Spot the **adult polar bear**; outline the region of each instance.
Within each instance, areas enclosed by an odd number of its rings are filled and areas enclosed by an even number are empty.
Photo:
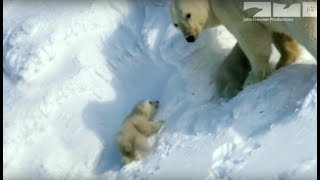
[[[187,41],[191,42],[195,41],[199,34],[206,29],[222,24],[234,35],[237,40],[239,45],[250,61],[251,69],[244,83],[245,86],[258,82],[264,79],[273,72],[273,67],[270,66],[269,61],[271,53],[271,44],[273,41],[273,34],[278,33],[293,37],[301,44],[316,58],[317,56],[317,19],[309,17],[294,18],[294,20],[286,22],[286,21],[277,22],[273,21],[261,21],[257,22],[253,21],[247,22],[243,22],[244,18],[250,16],[251,11],[243,11],[243,6],[244,0],[176,0],[171,2],[170,7],[171,18],[174,25],[182,31]],[[297,0],[272,0],[276,3],[283,3],[284,1],[288,4],[297,3]]]

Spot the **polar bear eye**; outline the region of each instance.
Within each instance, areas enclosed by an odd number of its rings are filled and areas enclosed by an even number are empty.
[[[152,105],[152,102],[150,101],[149,100],[149,104]]]
[[[191,14],[189,13],[186,14],[186,19],[189,19],[191,16]]]
[[[177,27],[178,27],[178,24],[174,23],[174,26]]]

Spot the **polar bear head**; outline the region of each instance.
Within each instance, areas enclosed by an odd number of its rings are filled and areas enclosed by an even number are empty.
[[[134,110],[134,114],[135,113],[142,116],[149,117],[153,117],[158,110],[159,106],[159,101],[143,100],[144,101],[140,101],[136,106]]]
[[[169,9],[171,17],[171,20],[174,26],[178,28],[183,34],[187,42],[194,42],[202,31],[209,27],[215,26],[214,22],[216,18],[211,12],[210,7],[209,0],[175,0],[170,2]]]

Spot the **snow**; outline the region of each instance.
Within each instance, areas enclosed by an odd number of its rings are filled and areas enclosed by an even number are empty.
[[[317,107],[317,65],[313,57],[305,50],[297,63],[278,70],[266,80],[246,88],[230,101],[217,96],[210,81],[213,73],[235,43],[234,37],[222,26],[205,31],[195,43],[190,44],[185,41],[180,33],[171,25],[166,1],[65,1],[26,1],[4,0],[3,43],[3,76],[4,118],[3,169],[5,178],[28,177],[35,179],[50,177],[68,179],[77,178],[120,179],[246,179],[250,178],[263,179],[317,179],[316,111]],[[114,136],[124,118],[131,110],[134,104],[141,99],[154,99],[160,101],[160,110],[156,118],[167,122],[155,138],[156,144],[151,155],[144,159],[122,167]],[[276,60],[279,56],[275,51],[272,58]]]

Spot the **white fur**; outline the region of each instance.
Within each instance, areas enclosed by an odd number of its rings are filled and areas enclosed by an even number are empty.
[[[135,106],[133,110],[126,118],[120,128],[117,134],[117,140],[120,150],[122,154],[122,160],[123,164],[127,164],[135,160],[140,159],[145,156],[149,153],[152,147],[148,142],[148,138],[156,133],[161,127],[164,122],[162,121],[153,121],[153,117],[158,110],[158,102],[145,100],[140,102]]]
[[[301,44],[317,59],[317,43],[317,19],[304,17],[300,18],[294,18],[294,21],[282,22],[269,21],[265,22],[243,22],[244,17],[248,17],[248,12],[243,11],[243,0],[176,0],[171,2],[170,7],[170,11],[172,23],[177,24],[179,28],[186,37],[191,35],[196,38],[206,29],[222,24],[232,33],[237,40],[241,48],[250,61],[251,69],[247,78],[245,81],[245,86],[258,82],[264,79],[274,71],[274,68],[270,65],[269,60],[271,54],[272,32],[279,32],[284,33],[293,37]],[[292,0],[272,0],[276,3],[284,3],[284,1],[291,5]],[[186,18],[187,13],[191,14],[190,18]]]

